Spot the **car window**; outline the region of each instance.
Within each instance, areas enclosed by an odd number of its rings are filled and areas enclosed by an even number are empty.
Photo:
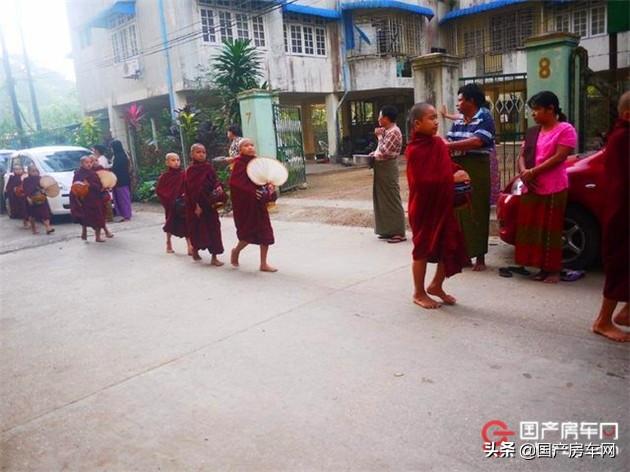
[[[73,171],[80,167],[80,158],[91,153],[85,150],[62,150],[41,156],[39,161],[44,172],[66,172]]]
[[[21,165],[25,172],[28,170],[28,165],[29,167],[32,163],[33,165],[33,160],[31,158],[24,156],[19,156],[17,161],[14,160],[14,163],[16,163],[19,165]]]

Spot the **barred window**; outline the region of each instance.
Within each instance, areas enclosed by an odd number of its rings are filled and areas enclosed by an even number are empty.
[[[263,18],[259,16],[252,18],[253,32],[254,42],[255,46],[260,47],[265,47],[266,45],[264,27]]]
[[[573,32],[581,37],[585,37],[588,33],[587,12],[586,10],[582,10],[574,12],[573,23]]]
[[[483,30],[471,30],[464,32],[464,55],[467,57],[471,57],[476,56],[483,52]]]
[[[303,52],[302,43],[302,30],[301,26],[297,25],[290,25],[291,39],[291,52],[300,54]]]
[[[602,34],[606,32],[606,10],[604,6],[593,8],[591,10],[591,35],[597,35]]]
[[[571,31],[570,24],[570,19],[569,15],[565,14],[560,14],[555,16],[555,31],[560,32],[569,32]]]
[[[214,20],[214,16],[212,11],[207,9],[202,8],[200,11],[201,15],[202,33],[203,41],[215,43],[217,41],[216,37]]]
[[[114,55],[114,62],[117,63],[124,61],[129,58],[137,56],[139,54],[139,50],[137,41],[135,21],[126,20],[121,27],[119,22],[118,25],[111,33],[112,46]]]
[[[315,53],[314,44],[313,28],[309,26],[303,26],[304,44],[304,50],[305,54],[313,55]]]
[[[491,51],[494,53],[504,53],[522,47],[526,39],[534,34],[534,15],[532,9],[521,9],[509,15],[496,15],[491,18],[490,29],[491,34],[490,41]],[[483,50],[483,42],[479,45]]]
[[[249,27],[248,23],[249,23],[247,15],[241,14],[236,14],[236,23],[237,39],[249,39]]]
[[[322,56],[326,56],[326,30],[323,28],[315,28],[316,36],[316,54]]]
[[[221,41],[232,40],[234,37],[232,29],[232,14],[229,12],[219,11],[219,28],[221,39]]]

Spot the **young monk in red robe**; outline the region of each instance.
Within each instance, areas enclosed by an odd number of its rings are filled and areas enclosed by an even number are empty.
[[[268,247],[274,243],[274,236],[267,208],[267,203],[277,200],[277,194],[273,185],[269,185],[263,189],[250,180],[246,171],[248,163],[257,156],[253,142],[249,139],[242,139],[239,145],[240,153],[234,161],[234,167],[229,181],[233,208],[234,219],[237,231],[238,243],[231,253],[231,262],[234,267],[239,267],[239,254],[248,244],[255,244],[260,246],[260,270],[264,272],[275,272],[278,270],[267,263]]]
[[[27,213],[31,225],[32,233],[37,235],[36,221],[42,222],[46,230],[46,234],[51,234],[56,230],[50,225],[51,213],[47,198],[44,196],[43,201],[39,202],[39,198],[44,195],[43,190],[40,186],[40,177],[39,170],[34,165],[28,166],[28,175],[24,180],[22,184],[27,203]]]
[[[412,137],[406,148],[407,174],[409,189],[408,216],[413,235],[413,263],[412,268],[415,292],[413,298],[414,303],[426,309],[435,309],[441,305],[429,295],[437,296],[444,304],[451,305],[456,304],[456,298],[444,292],[443,285],[444,279],[460,272],[465,265],[469,262],[464,239],[454,213],[454,181],[463,181],[469,177],[451,161],[448,149],[442,139],[436,136],[438,128],[438,115],[434,107],[426,103],[418,103],[411,109],[409,119]],[[425,290],[425,279],[427,262],[438,263],[435,277]]]
[[[83,156],[80,161],[80,168],[74,172],[73,182],[83,182],[88,184],[88,192],[85,197],[80,198],[71,193],[71,213],[75,222],[82,225],[81,239],[87,240],[87,227],[89,226],[93,228],[95,232],[95,242],[106,242],[101,236],[101,231],[105,225],[104,209],[102,197],[102,185],[99,177],[93,169],[94,162],[91,156]]]
[[[225,264],[216,257],[225,251],[222,242],[220,221],[216,206],[225,201],[227,197],[219,181],[212,165],[207,160],[205,147],[198,143],[192,145],[191,152],[192,163],[186,171],[184,188],[186,203],[186,218],[190,241],[192,245],[192,256],[195,261],[201,260],[199,249],[206,249],[212,254],[211,265],[216,266],[221,266]]]
[[[165,210],[165,223],[162,230],[166,233],[166,253],[174,253],[171,239],[172,235],[181,238],[185,238],[188,246],[188,255],[193,255],[193,248],[188,237],[188,232],[185,211],[184,177],[185,175],[181,167],[180,157],[175,153],[168,153],[165,160],[168,170],[161,174],[156,185],[156,194]]]
[[[625,304],[614,318],[614,322],[623,326],[630,326],[629,297],[629,239],[628,235],[629,221],[629,189],[630,129],[630,91],[623,94],[620,99],[618,109],[619,117],[605,147],[604,163],[607,187],[606,192],[606,204],[604,217],[602,255],[605,274],[605,282],[602,305],[598,316],[592,328],[594,332],[617,342],[630,342],[630,333],[624,332],[613,324],[613,315],[619,301]]]
[[[104,223],[103,229],[107,238],[113,238],[114,234],[109,230],[106,223],[109,221],[113,221],[113,215],[110,191],[112,189],[102,188],[101,199],[103,203],[103,207]],[[109,170],[102,166],[99,162],[99,158],[94,154],[91,156],[93,163],[93,167],[91,168],[95,171],[106,170],[104,171],[112,172]],[[97,145],[102,148],[103,146]]]
[[[15,219],[22,219],[24,228],[29,228],[29,221],[27,213],[27,204],[22,185],[24,174],[24,169],[19,164],[13,167],[13,174],[10,176],[5,189],[5,197],[9,204],[10,218]]]

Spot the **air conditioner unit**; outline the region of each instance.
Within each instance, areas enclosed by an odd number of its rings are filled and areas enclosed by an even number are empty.
[[[138,79],[141,72],[140,67],[140,63],[138,57],[133,59],[129,59],[123,62],[123,78],[129,78]]]

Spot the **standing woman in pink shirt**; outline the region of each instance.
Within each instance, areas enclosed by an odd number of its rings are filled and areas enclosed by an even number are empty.
[[[518,215],[515,258],[517,264],[539,268],[539,272],[533,278],[548,283],[558,283],[562,267],[562,237],[568,192],[568,179],[565,162],[576,146],[577,136],[575,128],[566,121],[566,117],[560,109],[558,97],[550,91],[543,91],[530,98],[528,103],[537,126],[529,129],[519,157],[520,176],[526,187],[526,192],[521,198]]]

